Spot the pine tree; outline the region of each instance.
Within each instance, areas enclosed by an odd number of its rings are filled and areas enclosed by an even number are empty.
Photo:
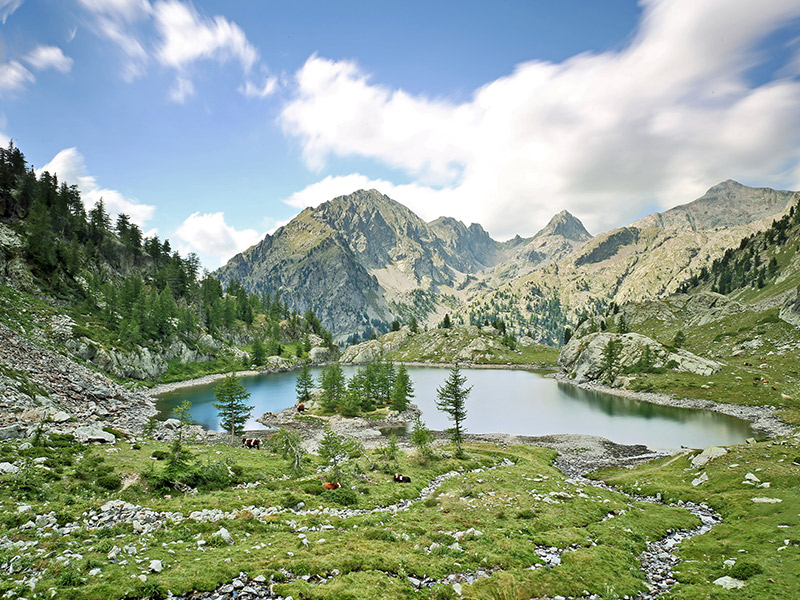
[[[603,371],[606,376],[607,381],[613,382],[619,370],[619,359],[622,348],[622,342],[619,340],[611,338],[608,342],[602,353],[602,367]]]
[[[462,445],[464,430],[463,422],[466,418],[466,400],[473,386],[465,387],[466,377],[461,375],[459,365],[455,364],[443,386],[437,389],[436,407],[446,413],[453,423],[453,427],[447,430],[451,433],[451,438],[457,448],[456,456],[461,459],[464,455]]]
[[[410,322],[409,323],[410,332],[415,334],[418,333],[418,327],[419,329],[418,322],[416,318],[417,317],[412,317]]]
[[[414,389],[405,365],[400,365],[397,370],[392,391],[391,405],[391,409],[400,412],[405,411],[407,407],[409,398],[414,398]]]
[[[333,363],[322,370],[320,385],[323,391],[322,398],[322,404],[324,409],[330,411],[335,410],[345,391],[345,382],[342,370],[338,363]]]
[[[256,337],[253,343],[253,348],[252,361],[253,365],[258,366],[265,364],[266,360],[266,348],[262,340],[258,337]]]
[[[250,397],[250,393],[242,385],[240,380],[231,372],[214,389],[216,401],[212,403],[218,412],[223,430],[231,432],[231,445],[235,445],[235,436],[243,431],[243,426],[249,419],[254,407],[248,405],[243,402]]]
[[[301,368],[297,376],[295,389],[296,391],[297,403],[305,403],[309,402],[311,398],[310,394],[310,390],[313,389],[314,383],[308,364],[304,364]]]

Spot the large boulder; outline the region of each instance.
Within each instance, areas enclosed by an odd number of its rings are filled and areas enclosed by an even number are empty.
[[[319,363],[324,362],[330,360],[331,356],[330,350],[326,347],[321,347],[315,346],[310,349],[309,354],[309,360],[313,363]]]
[[[79,427],[73,432],[74,437],[80,442],[85,443],[97,442],[110,443],[114,443],[116,440],[116,436],[103,430],[101,426],[97,424],[93,424]]]
[[[638,363],[646,347],[649,347],[654,367],[670,366],[680,371],[690,372],[709,376],[721,368],[721,364],[703,358],[681,349],[673,352],[655,340],[643,335],[635,333],[621,334],[602,332],[589,334],[581,338],[573,338],[562,350],[558,359],[559,368],[569,376],[580,382],[599,380],[606,375],[603,364],[603,354],[610,341],[615,340],[621,344],[617,367],[620,372],[632,367]]]

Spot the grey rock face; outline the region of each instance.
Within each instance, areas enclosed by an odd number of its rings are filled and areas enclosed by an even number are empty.
[[[700,357],[682,349],[671,352],[658,342],[648,337],[634,333],[630,333],[622,335],[613,333],[594,333],[581,338],[574,338],[564,347],[559,355],[558,362],[560,369],[579,382],[603,379],[604,375],[603,352],[611,340],[617,340],[622,344],[618,364],[619,369],[634,366],[640,359],[645,347],[649,347],[654,360],[654,366],[659,367],[674,362],[676,370],[709,375],[722,368],[720,364]]]
[[[796,327],[800,327],[800,286],[797,287],[795,295],[788,298],[781,309],[779,314],[779,318],[788,323]]]

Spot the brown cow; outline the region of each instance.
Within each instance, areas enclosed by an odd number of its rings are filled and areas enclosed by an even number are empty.
[[[300,403],[297,407],[297,412],[303,412],[307,409],[306,408],[303,403]]]
[[[326,490],[333,490],[337,489],[341,487],[339,483],[337,482],[325,482],[322,487]]]

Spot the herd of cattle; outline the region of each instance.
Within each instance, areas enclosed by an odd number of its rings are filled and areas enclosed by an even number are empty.
[[[246,436],[242,438],[241,446],[246,448],[259,450],[262,442],[257,438],[247,438]],[[396,472],[393,476],[393,481],[396,483],[411,483],[411,477],[397,473]],[[340,484],[337,482],[324,482],[322,487],[326,490],[334,490],[339,488]]]

